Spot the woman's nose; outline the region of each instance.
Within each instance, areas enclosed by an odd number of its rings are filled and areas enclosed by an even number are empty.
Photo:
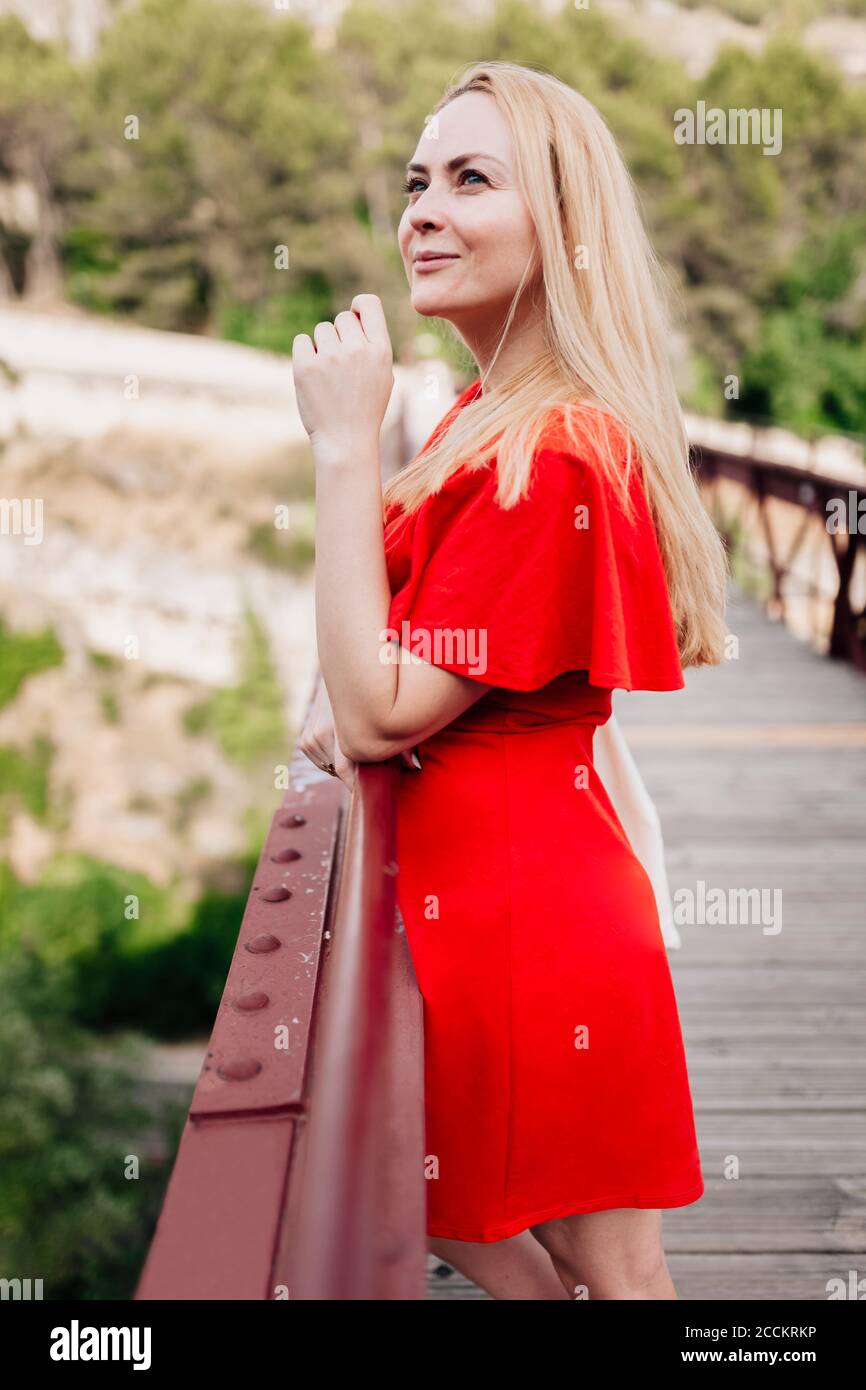
[[[409,214],[410,225],[417,230],[430,226],[441,226],[444,220],[444,215],[440,205],[438,195],[429,187],[425,192],[421,194],[411,206]]]

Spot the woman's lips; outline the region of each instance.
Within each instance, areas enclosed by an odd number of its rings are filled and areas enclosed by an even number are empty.
[[[444,255],[431,258],[415,260],[413,264],[416,271],[423,272],[427,272],[438,269],[450,263],[459,258],[455,255]]]

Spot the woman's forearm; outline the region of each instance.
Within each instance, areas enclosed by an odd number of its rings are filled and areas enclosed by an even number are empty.
[[[390,723],[397,698],[399,666],[381,659],[391,599],[384,553],[381,486],[377,442],[359,441],[350,457],[347,449],[341,457],[319,453],[316,459],[316,556],[315,579],[316,621],[319,663],[331,703],[337,737],[348,756],[362,755],[393,732]]]
[[[393,354],[380,299],[372,295],[357,295],[350,310],[337,315],[333,323],[317,323],[313,340],[298,334],[292,347],[297,405],[313,449],[316,477],[316,622],[319,664],[333,711],[333,727],[341,750],[354,762],[382,761],[410,749],[450,723],[490,688],[478,680],[432,664],[388,639],[387,629],[392,597],[384,545],[379,437],[394,383]]]

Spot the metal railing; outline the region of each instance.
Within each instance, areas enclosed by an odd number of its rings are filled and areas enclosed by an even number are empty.
[[[290,772],[291,789],[275,815],[258,863],[226,984],[136,1299],[423,1299],[426,1268],[422,1005],[396,904],[396,830],[398,766],[395,761],[359,767],[353,793],[296,753]]]
[[[854,599],[855,569],[859,556],[866,551],[866,536],[857,525],[834,531],[828,527],[828,505],[842,501],[855,518],[861,516],[866,527],[866,484],[855,475],[835,477],[826,472],[732,452],[703,443],[693,447],[697,476],[705,486],[717,526],[731,544],[734,526],[744,529],[745,503],[757,513],[757,532],[763,542],[757,565],[766,567],[770,581],[769,603],[783,620],[795,596],[818,601],[830,612],[825,631],[813,631],[814,640],[823,645],[827,655],[849,661],[860,671],[866,671],[866,605]],[[798,575],[796,565],[810,532],[832,561],[833,584],[821,584]],[[743,501],[732,523],[714,503],[713,493],[723,479],[740,485]],[[792,504],[802,514],[793,535],[784,544],[773,522],[771,502]]]

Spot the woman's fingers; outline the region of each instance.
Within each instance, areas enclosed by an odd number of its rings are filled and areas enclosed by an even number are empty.
[[[322,717],[321,711],[313,711],[303,728],[298,740],[299,750],[318,767],[334,766],[336,775],[350,787],[354,784],[357,764],[347,757],[340,748],[332,720]],[[421,771],[421,763],[415,748],[406,748],[398,754],[402,765],[411,771]]]
[[[341,780],[351,789],[354,784],[357,765],[350,759],[346,757],[338,747],[334,762],[336,776]]]
[[[300,751],[318,766],[322,767],[335,762],[335,737],[333,728],[318,722],[305,724],[299,737],[298,744]]]

